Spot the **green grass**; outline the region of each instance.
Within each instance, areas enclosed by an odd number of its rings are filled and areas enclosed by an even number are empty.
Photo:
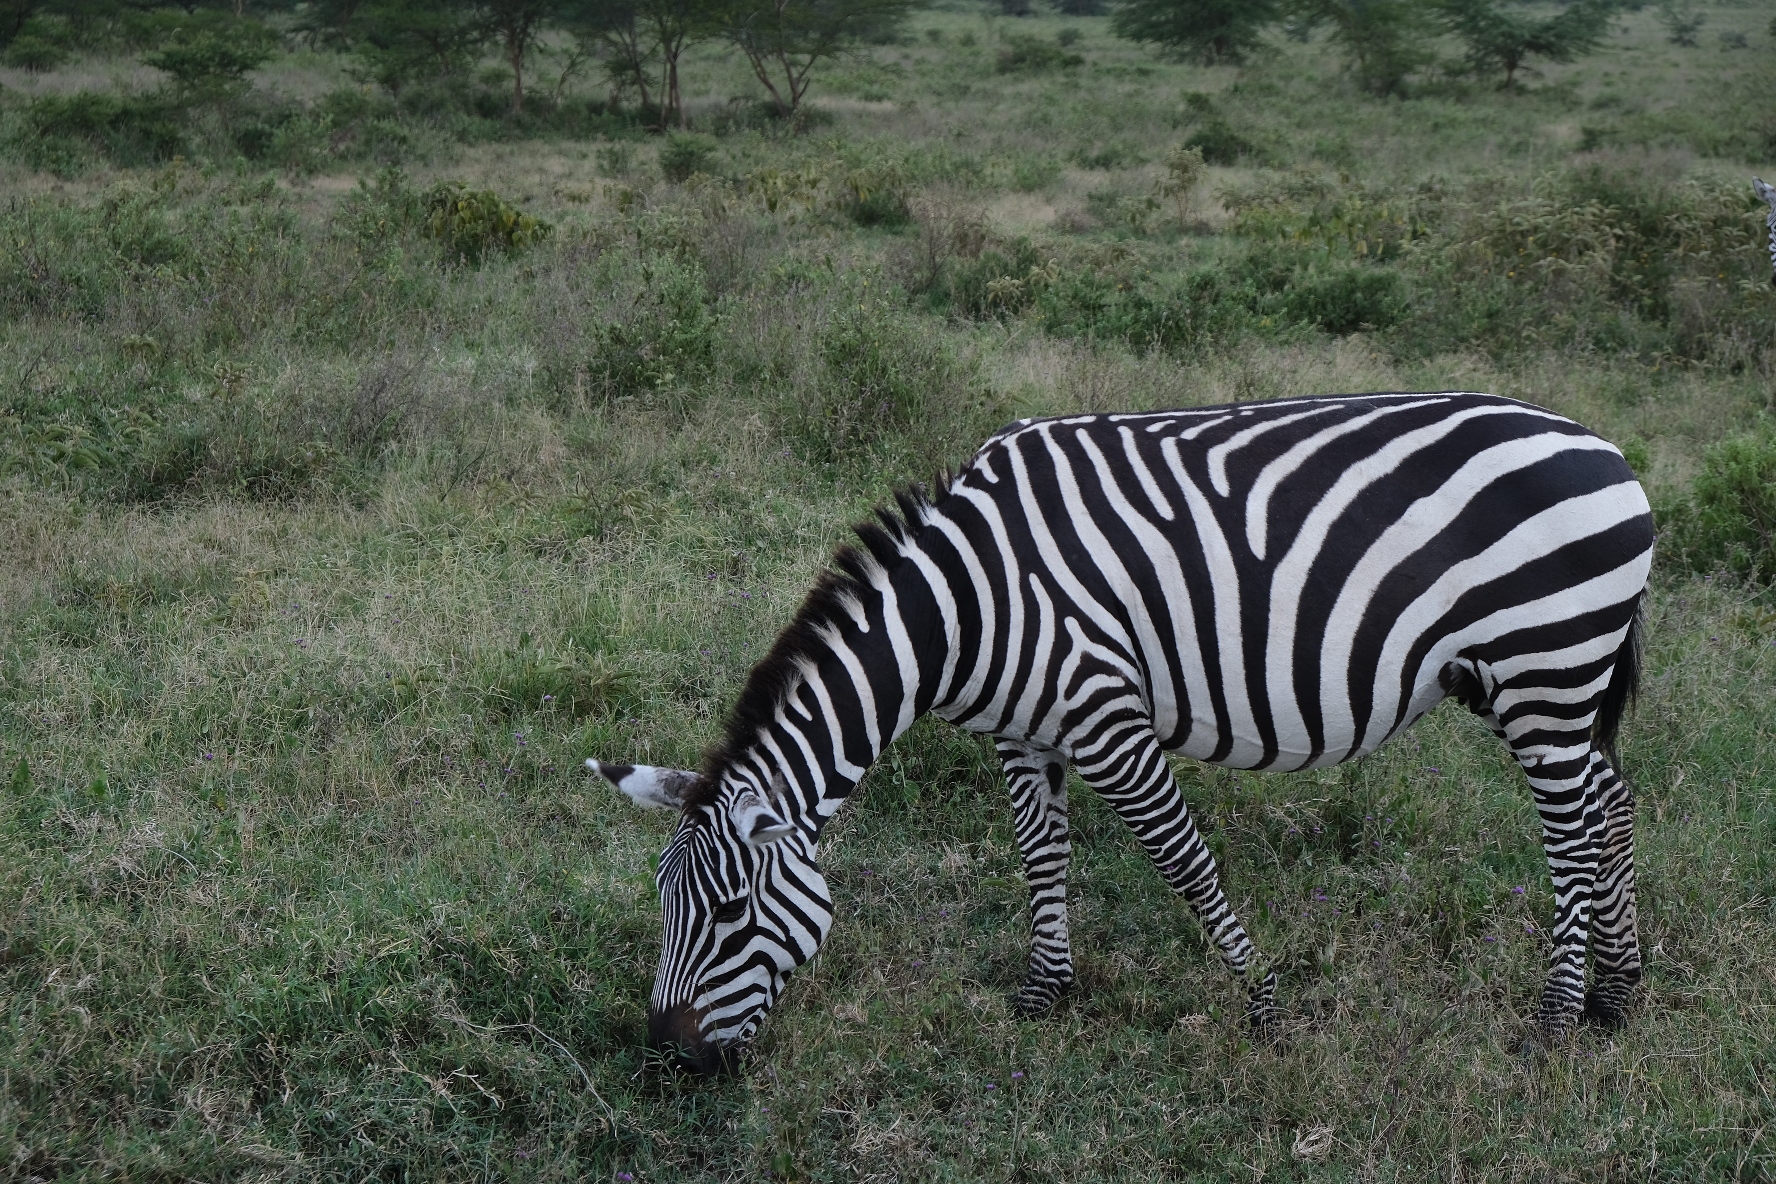
[[[1659,561],[1644,696],[1623,730],[1623,763],[1638,788],[1644,997],[1631,1026],[1524,1057],[1551,903],[1532,805],[1502,747],[1452,706],[1366,762],[1292,777],[1178,767],[1237,907],[1282,974],[1285,1040],[1252,1046],[1236,988],[1107,808],[1077,789],[1073,927],[1080,986],[1048,1021],[1013,1018],[1025,953],[1025,897],[996,763],[978,741],[927,720],[890,750],[823,844],[840,916],[828,948],[795,978],[740,1078],[701,1083],[663,1072],[640,1052],[659,929],[649,868],[671,827],[583,775],[585,755],[689,765],[849,522],[1016,416],[1370,389],[1482,388],[1552,406],[1628,446],[1673,537],[1698,539],[1697,475],[1770,414],[1775,321],[1746,176],[1771,164],[1751,97],[1768,92],[1770,41],[1760,9],[1718,7],[1700,49],[1670,47],[1647,9],[1601,53],[1507,95],[1467,80],[1424,81],[1406,101],[1364,97],[1320,45],[1287,44],[1242,72],[1166,63],[1111,38],[1103,18],[999,18],[959,2],[917,17],[912,38],[821,74],[813,126],[793,136],[726,102],[752,86],[733,60],[700,48],[685,69],[712,173],[667,184],[654,138],[545,118],[491,142],[473,118],[344,106],[334,57],[294,55],[260,75],[302,119],[333,101],[347,131],[281,161],[239,161],[223,128],[192,132],[190,161],[129,170],[99,154],[0,161],[0,391],[0,1163],[9,1179],[780,1179],[1753,1180],[1776,1174],[1776,613],[1767,587]],[[546,240],[469,265],[426,234],[419,199],[441,180],[488,190],[554,226]],[[1255,147],[1178,208],[1153,196],[1167,152],[1214,117]],[[1083,65],[996,74],[999,50],[1067,28]],[[127,74],[85,58],[7,89],[60,95]],[[1601,231],[1636,249],[1584,248]]]

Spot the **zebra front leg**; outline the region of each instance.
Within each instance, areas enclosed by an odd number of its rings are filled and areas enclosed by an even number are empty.
[[[1591,897],[1591,942],[1595,965],[1593,986],[1585,997],[1584,1014],[1587,1019],[1611,1027],[1620,1026],[1626,1019],[1628,1005],[1641,978],[1641,961],[1637,932],[1637,912],[1633,850],[1634,797],[1630,786],[1600,754],[1596,759],[1596,795],[1602,816],[1603,828],[1599,868]]]
[[[1584,731],[1577,735],[1521,730],[1506,723],[1512,734],[1512,749],[1531,786],[1542,825],[1543,844],[1553,886],[1555,909],[1549,972],[1538,1011],[1538,1027],[1548,1043],[1563,1042],[1583,1013],[1586,951],[1589,936],[1591,903],[1597,879],[1603,819],[1593,784],[1595,755],[1589,734],[1591,716],[1583,717]],[[1549,717],[1525,717],[1545,725]]]
[[[1066,760],[1059,751],[1015,741],[1001,741],[996,744],[1013,805],[1014,827],[1031,896],[1031,942],[1026,979],[1018,994],[1018,1008],[1024,1015],[1033,1017],[1047,1011],[1074,983],[1068,926],[1066,881],[1071,851],[1066,788]]]
[[[1244,985],[1248,996],[1248,1022],[1259,1033],[1274,1032],[1277,1021],[1275,999],[1277,976],[1266,960],[1260,957],[1220,887],[1215,860],[1201,838],[1163,752],[1149,728],[1136,731],[1111,726],[1104,730],[1105,741],[1095,749],[1075,749],[1074,760],[1082,779],[1108,801],[1134,833],[1173,891],[1183,896],[1232,973]]]

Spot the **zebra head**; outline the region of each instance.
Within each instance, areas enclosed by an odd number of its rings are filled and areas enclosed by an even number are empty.
[[[681,821],[660,859],[656,876],[663,916],[663,945],[649,1012],[649,1046],[676,1052],[682,1064],[705,1073],[733,1066],[733,1053],[753,1036],[793,970],[811,958],[830,931],[833,915],[831,894],[815,861],[813,834],[789,821],[771,801],[770,787],[745,784],[737,773],[713,782],[694,772],[643,766],[622,766],[587,760],[588,766],[642,806],[680,810]]]

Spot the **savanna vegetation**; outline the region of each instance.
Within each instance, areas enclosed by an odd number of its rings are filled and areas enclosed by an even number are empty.
[[[1202,4],[1234,22],[1184,36],[1089,0],[874,9],[815,56],[774,56],[758,25],[706,10],[525,5],[88,6],[0,4],[0,968],[0,1173],[15,1180],[1770,1180],[1776,1154],[1776,300],[1750,175],[1776,169],[1776,34],[1766,5]],[[1237,991],[1107,808],[1077,792],[1073,927],[1081,983],[1048,1021],[1012,1018],[1024,962],[1025,896],[995,760],[979,740],[923,723],[888,752],[823,844],[841,915],[832,941],[775,1010],[744,1074],[684,1081],[641,1051],[659,925],[649,867],[670,829],[584,775],[585,755],[687,766],[849,522],[1017,416],[1348,391],[1455,387],[1531,399],[1617,440],[1649,488],[1660,523],[1645,687],[1622,744],[1638,794],[1644,993],[1632,1024],[1526,1055],[1551,902],[1532,804],[1501,746],[1450,704],[1380,755],[1333,771],[1269,776],[1178,766],[1238,908],[1283,975],[1284,1039],[1250,1044]],[[809,2],[778,31],[864,9]]]

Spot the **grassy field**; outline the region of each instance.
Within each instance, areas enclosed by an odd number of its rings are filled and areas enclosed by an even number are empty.
[[[508,128],[470,103],[443,115],[362,93],[329,56],[296,53],[262,70],[237,122],[268,121],[252,153],[221,113],[193,118],[176,161],[47,123],[45,96],[153,85],[129,62],[80,58],[47,75],[0,71],[0,387],[0,1175],[17,1180],[1772,1180],[1776,1168],[1776,610],[1752,552],[1716,549],[1698,507],[1723,440],[1752,441],[1776,405],[1776,307],[1748,175],[1776,168],[1775,54],[1765,5],[1713,6],[1699,47],[1669,45],[1652,9],[1628,14],[1600,53],[1501,93],[1489,82],[1430,75],[1403,100],[1362,95],[1324,42],[1283,42],[1241,70],[1170,63],[1111,37],[1103,18],[1005,18],[958,0],[916,16],[905,40],[826,70],[799,135],[759,117],[744,68],[712,48],[685,66],[698,140],[657,138],[580,98]],[[823,844],[840,914],[833,939],[772,1014],[747,1073],[711,1083],[665,1074],[640,1052],[659,929],[649,865],[670,832],[578,768],[584,756],[688,765],[850,521],[1016,416],[1370,389],[1491,389],[1569,413],[1625,446],[1662,518],[1644,694],[1624,730],[1624,767],[1638,788],[1644,995],[1632,1024],[1534,1057],[1519,1052],[1542,981],[1550,892],[1528,793],[1502,747],[1451,705],[1370,760],[1284,777],[1179,766],[1238,910],[1283,974],[1284,1041],[1253,1047],[1234,986],[1107,808],[1078,792],[1073,926],[1080,987],[1045,1022],[1013,1018],[1025,957],[1025,897],[996,763],[980,742],[925,720],[887,754]],[[426,193],[441,180],[488,187],[553,228],[531,249],[471,261],[427,233]],[[1173,148],[1194,139],[1212,165],[1183,200],[1165,190]],[[682,184],[663,180],[661,154],[696,166]]]

